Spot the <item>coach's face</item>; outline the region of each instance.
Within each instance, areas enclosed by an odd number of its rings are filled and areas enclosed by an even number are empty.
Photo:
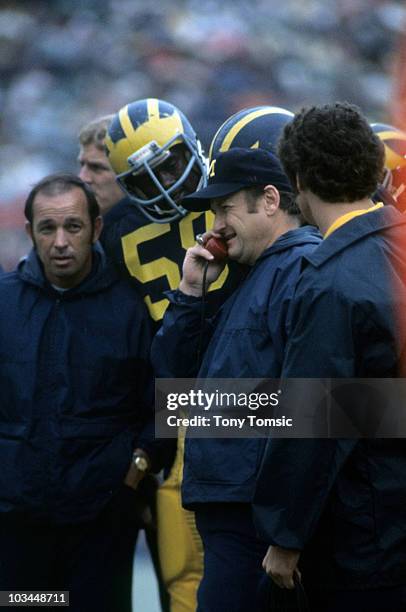
[[[46,195],[39,191],[33,202],[33,219],[32,224],[27,223],[27,231],[32,240],[43,266],[45,275],[50,283],[61,288],[71,288],[79,284],[91,271],[92,259],[92,245],[99,237],[102,227],[101,217],[96,218],[93,229],[89,214],[87,201],[84,192],[78,187],[74,186],[70,191],[53,195]]]
[[[267,247],[273,243],[273,230],[275,222],[275,214],[279,209],[279,193],[273,185],[265,186],[264,192],[253,201],[246,189],[242,190],[223,198],[216,198],[211,201],[211,208],[215,215],[213,230],[221,236],[226,243],[229,258],[240,263],[252,266]]]

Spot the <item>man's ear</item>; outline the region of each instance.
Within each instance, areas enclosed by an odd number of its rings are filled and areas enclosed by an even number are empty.
[[[97,216],[94,222],[94,226],[93,237],[92,242],[95,243],[99,239],[101,232],[103,228],[103,221],[102,216]]]
[[[30,222],[28,221],[26,221],[25,226],[25,230],[27,234],[31,240],[33,242],[34,242],[33,237],[32,226]]]
[[[264,188],[264,209],[267,215],[274,215],[279,208],[280,200],[280,195],[278,189],[273,185],[266,185]]]

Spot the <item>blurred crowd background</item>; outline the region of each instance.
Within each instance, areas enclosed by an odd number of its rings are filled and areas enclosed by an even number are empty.
[[[160,0],[24,0],[0,1],[0,164],[0,263],[7,269],[11,269],[30,246],[23,233],[22,203],[31,185],[46,174],[59,170],[77,171],[77,134],[81,126],[97,116],[115,111],[128,102],[145,97],[159,97],[174,103],[188,116],[206,148],[219,125],[231,114],[242,108],[262,104],[281,105],[294,111],[304,105],[346,99],[359,105],[371,121],[389,121],[389,108],[394,89],[394,66],[400,39],[406,24],[406,6],[402,0]]]

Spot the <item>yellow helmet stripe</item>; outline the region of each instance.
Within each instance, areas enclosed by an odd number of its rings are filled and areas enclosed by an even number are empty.
[[[152,120],[156,118],[159,118],[159,103],[157,99],[153,98],[149,98],[147,101],[147,108],[148,116],[149,120]]]
[[[395,169],[397,167],[406,165],[406,160],[405,156],[403,156],[395,152],[384,143],[385,153],[385,166],[391,170]]]
[[[406,143],[406,136],[405,132],[389,130],[376,133],[382,141],[384,145],[385,151],[385,166],[391,170],[392,170],[400,166],[404,166],[406,162],[405,156],[403,156],[394,150],[387,144],[387,140],[401,141]]]
[[[226,136],[219,150],[221,152],[227,151],[231,147],[232,143],[235,138],[239,133],[248,123],[257,118],[265,115],[277,113],[284,113],[290,117],[291,113],[282,109],[275,107],[276,108],[271,110],[267,108],[255,111],[248,114],[235,124],[230,131]],[[209,157],[212,153],[212,147],[210,147]]]
[[[147,143],[153,140],[157,142],[159,146],[164,146],[176,133],[183,134],[184,130],[181,117],[178,112],[174,112],[172,115],[166,116],[160,116],[158,100],[152,100],[148,100],[148,110],[149,120],[137,127],[137,136],[141,142]]]
[[[399,140],[406,140],[406,134],[400,131],[396,131],[390,130],[391,131],[386,131],[378,132],[377,134],[381,140],[386,140],[390,139]]]
[[[137,148],[137,143],[133,140],[134,134],[135,136],[135,131],[128,113],[128,105],[124,106],[119,112],[119,118],[121,126],[129,143],[132,146],[130,147],[134,152]]]

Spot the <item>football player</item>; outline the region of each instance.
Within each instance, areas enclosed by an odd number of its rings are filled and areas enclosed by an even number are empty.
[[[163,294],[167,290],[176,287],[179,282],[182,264],[187,248],[194,244],[196,235],[204,232],[212,226],[213,216],[211,212],[190,214],[179,204],[181,198],[206,184],[206,164],[201,145],[190,123],[181,111],[168,102],[151,98],[134,102],[122,108],[115,116],[108,131],[105,142],[109,161],[117,176],[117,181],[130,198],[115,206],[106,216],[102,241],[106,250],[123,271],[138,282],[151,316],[156,323],[160,321],[168,303]],[[230,273],[227,268],[214,289],[223,286]]]
[[[102,242],[105,249],[124,274],[128,275],[138,284],[152,318],[158,326],[168,303],[163,292],[177,286],[186,249],[195,243],[195,236],[212,227],[213,214],[188,214],[179,203],[183,196],[206,184],[206,164],[201,145],[190,123],[180,110],[168,102],[151,98],[132,102],[121,109],[114,117],[105,140],[108,158],[120,185],[128,197],[113,208],[106,216]],[[192,612],[196,607],[196,593],[202,572],[203,553],[200,539],[195,526],[193,513],[182,510],[180,500],[180,487],[183,464],[183,438],[178,440],[176,460],[158,493],[157,502],[159,551],[163,576],[171,601],[171,612]],[[232,280],[227,269],[217,286],[231,285],[227,292],[232,290]]]

